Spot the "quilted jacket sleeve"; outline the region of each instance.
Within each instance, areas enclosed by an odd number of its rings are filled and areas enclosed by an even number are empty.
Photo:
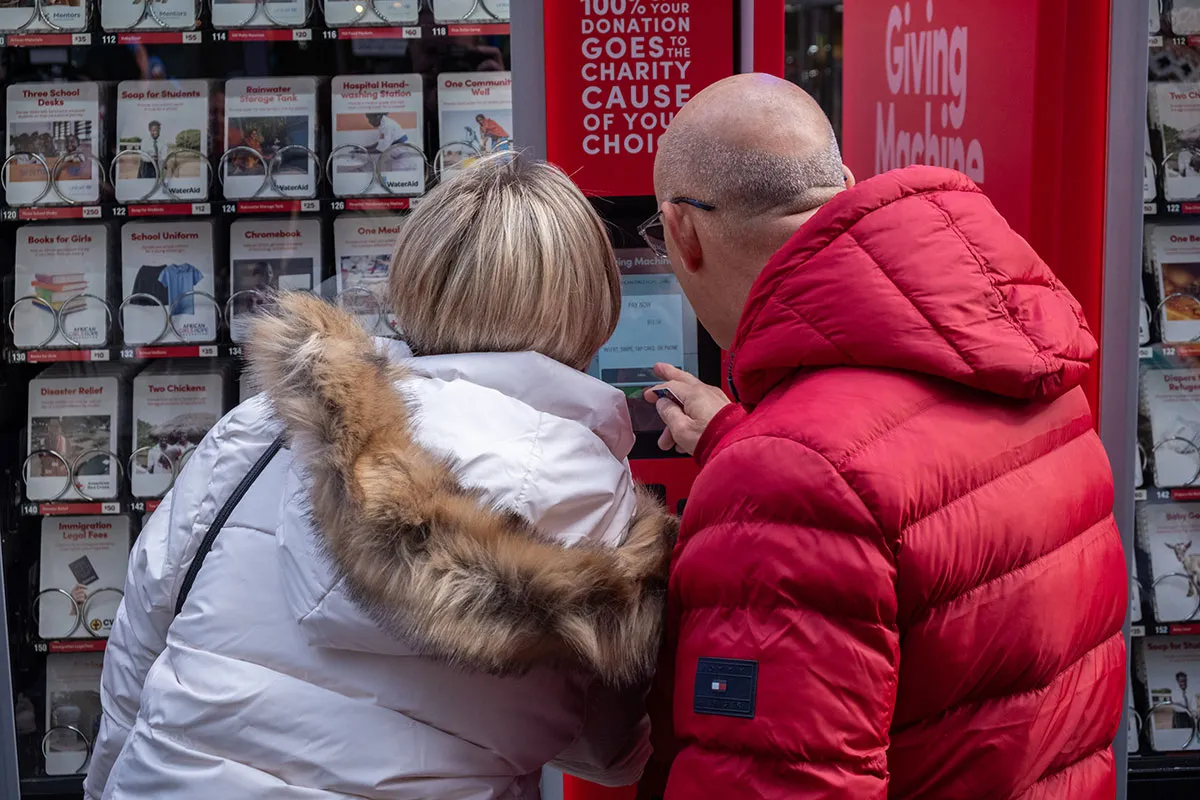
[[[212,514],[210,484],[220,444],[215,430],[198,446],[176,484],[140,532],[131,553],[122,603],[117,611],[106,652],[101,682],[102,718],[84,787],[87,800],[98,800],[102,795],[110,772],[138,716],[142,688],[148,672],[166,645],[166,633],[173,619],[176,590],[183,576],[182,560],[193,552]]]
[[[887,793],[887,746],[896,693],[899,650],[894,549],[868,509],[835,467],[822,455],[784,436],[751,436],[714,449],[692,492],[671,578],[669,622],[674,649],[673,714],[676,754],[666,789],[667,800],[717,796],[726,800],[885,800]],[[756,662],[753,718],[697,712],[695,697],[713,683],[710,674],[699,676],[700,659],[730,659]]]

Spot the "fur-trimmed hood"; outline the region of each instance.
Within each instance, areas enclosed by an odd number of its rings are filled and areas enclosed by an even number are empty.
[[[536,383],[522,399],[466,379],[458,366],[423,369],[424,358],[400,363],[384,354],[349,315],[309,295],[282,296],[278,312],[255,323],[248,352],[254,375],[293,439],[311,501],[307,513],[345,593],[367,621],[419,651],[474,670],[511,675],[554,661],[578,663],[614,685],[644,679],[652,669],[660,640],[668,561],[677,524],[649,495],[632,487],[623,458],[630,445],[619,392],[534,354],[493,354],[496,359],[524,357],[524,369],[556,369],[554,382],[582,380],[574,393],[593,398],[559,414],[529,405]],[[336,591],[325,586],[320,604],[337,603]]]

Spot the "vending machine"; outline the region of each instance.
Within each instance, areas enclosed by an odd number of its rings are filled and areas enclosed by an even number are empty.
[[[636,228],[657,210],[650,177],[657,141],[677,108],[708,84],[741,71],[783,72],[782,0],[63,0],[17,0],[0,7],[0,73],[4,78],[0,277],[4,329],[0,413],[0,624],[9,655],[0,672],[0,787],[1,795],[79,797],[102,712],[98,687],[108,635],[122,597],[129,548],[212,425],[255,391],[241,375],[250,322],[279,290],[315,292],[351,312],[376,336],[397,337],[402,327],[383,300],[394,240],[408,213],[437,182],[483,153],[518,149],[561,165],[584,188],[608,223],[622,270],[623,310],[616,332],[588,372],[626,392],[637,439],[631,458],[635,476],[655,489],[672,510],[682,510],[694,472],[690,459],[658,450],[661,425],[640,392],[655,381],[653,363],[667,361],[719,384],[722,355],[698,324],[666,263],[644,247]],[[608,791],[546,775],[545,796],[594,797]]]
[[[846,161],[860,177],[915,163],[951,167],[971,176],[1077,297],[1101,347],[1087,390],[1116,480],[1114,513],[1122,533],[1130,570],[1128,707],[1115,746],[1120,798],[1191,798],[1200,787],[1200,713],[1195,676],[1200,670],[1200,563],[1192,555],[1200,545],[1200,434],[1200,348],[1200,228],[1193,221],[1200,210],[1200,141],[1190,137],[1200,129],[1200,5],[1192,0],[970,2],[966,0],[849,0],[844,4],[843,133]]]

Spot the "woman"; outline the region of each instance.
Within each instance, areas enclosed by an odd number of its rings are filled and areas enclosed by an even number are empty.
[[[540,768],[547,763],[607,784],[637,781],[648,754],[643,688],[655,658],[674,520],[635,489],[625,460],[633,440],[623,394],[582,372],[614,329],[619,311],[619,274],[601,221],[568,178],[553,166],[511,158],[487,160],[434,190],[408,219],[397,244],[388,293],[410,344],[368,338],[350,315],[307,295],[284,295],[275,314],[255,323],[251,361],[264,392],[226,416],[200,445],[134,547],[126,594],[108,646],[102,686],[105,714],[86,784],[88,798],[537,798]],[[289,437],[222,528],[177,617],[173,611],[188,564],[222,503],[285,426]]]

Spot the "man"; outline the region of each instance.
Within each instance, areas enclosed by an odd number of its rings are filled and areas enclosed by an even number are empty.
[[[377,153],[382,153],[394,144],[407,142],[408,138],[400,124],[383,113],[367,113],[366,118],[368,123],[376,132],[376,140],[367,147],[368,152]]]
[[[1195,715],[1196,709],[1188,691],[1188,675],[1181,671],[1176,674],[1175,679],[1179,688],[1178,699],[1173,697],[1172,702],[1178,707],[1174,710],[1173,723],[1173,728],[1189,728],[1195,726]]]
[[[148,124],[149,142],[142,145],[141,150],[148,156],[149,160],[143,159],[139,160],[139,170],[138,175],[139,179],[147,178],[152,179],[157,178],[165,154],[160,149],[159,141],[161,133],[161,123],[157,120],[151,120]]]
[[[683,407],[647,391],[669,428],[660,444],[693,453],[700,464],[673,559],[659,699],[674,707],[657,719],[658,759],[674,760],[665,789],[666,800],[1048,798],[1099,800],[1115,796],[1112,750],[1126,682],[1123,625],[1128,575],[1113,517],[1111,473],[1080,384],[1097,349],[1077,302],[967,178],[949,170],[915,166],[857,183],[844,168],[828,120],[803,90],[774,78],[747,74],[715,84],[684,106],[661,140],[654,173],[662,219],[643,226],[649,245],[665,253],[700,320],[728,354],[732,405],[722,393],[671,367],[656,368]],[[661,782],[648,772],[643,797],[662,796]]]
[[[497,147],[504,141],[510,138],[508,133],[499,122],[480,113],[475,117],[480,133],[482,150],[487,151]]]

